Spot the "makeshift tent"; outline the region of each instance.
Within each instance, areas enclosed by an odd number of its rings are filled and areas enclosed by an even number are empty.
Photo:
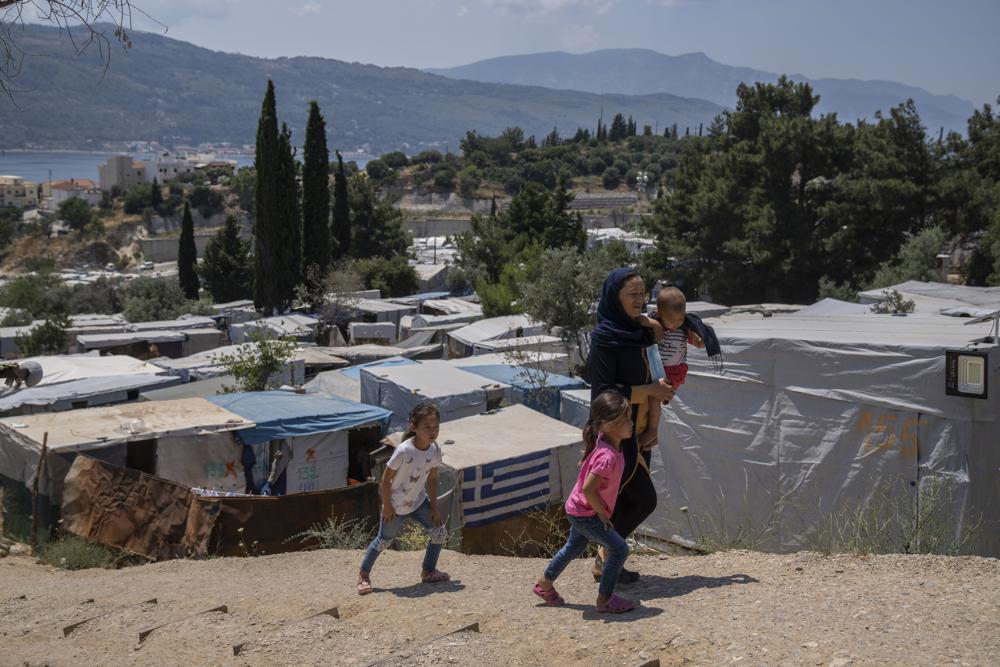
[[[253,321],[249,321],[242,324],[235,324],[229,327],[230,340],[235,344],[252,341],[255,332],[261,332],[268,337],[277,338],[290,338],[302,342],[310,342],[314,340],[320,321],[316,318],[298,313],[285,314]]]
[[[411,365],[361,369],[361,400],[365,403],[382,407],[392,412],[391,428],[402,429],[406,424],[411,408],[420,402],[433,401],[440,410],[442,422],[484,412],[498,406],[502,400],[510,398],[510,385],[492,381],[478,375],[466,372],[440,360],[433,360]]]
[[[5,511],[4,529],[26,536],[30,512],[30,492],[46,433],[48,449],[45,468],[39,482],[42,525],[53,525],[58,517],[65,475],[77,454],[84,453],[111,463],[170,478],[176,468],[171,462],[178,460],[189,470],[197,472],[204,483],[225,483],[230,477],[242,480],[236,473],[240,449],[224,432],[252,426],[252,422],[200,398],[173,401],[133,403],[74,411],[70,413],[53,413],[0,419],[0,483],[4,486],[8,502]],[[181,448],[175,460],[168,449]]]
[[[166,320],[132,323],[127,325],[127,330],[135,332],[173,330],[177,331],[204,328],[212,329],[215,328],[215,322],[211,317],[186,315],[174,320]]]
[[[362,299],[348,305],[360,314],[359,320],[371,322],[390,322],[398,326],[403,315],[414,315],[417,311],[417,306],[394,303],[388,300],[374,299]]]
[[[335,397],[279,391],[226,394],[207,397],[210,402],[254,422],[254,426],[240,431],[237,436],[244,446],[243,464],[253,468],[246,475],[247,485],[256,490],[268,476],[276,449],[269,446],[271,441],[287,441],[284,485],[279,478],[276,491],[288,493],[327,490],[346,486],[350,467],[349,430],[361,427],[375,427],[370,441],[373,446],[388,425],[390,414],[387,410]],[[360,482],[368,476],[359,474]]]
[[[0,396],[0,415],[6,416],[66,411],[138,400],[141,392],[155,388],[167,387],[180,383],[181,379],[175,376],[142,373],[136,374],[97,377],[20,389]]]
[[[397,325],[392,322],[375,322],[371,323],[361,322],[351,322],[348,326],[348,331],[351,342],[355,344],[372,343],[372,342],[381,341],[387,344],[394,344],[397,340]]]
[[[544,332],[544,325],[536,322],[524,315],[513,315],[479,320],[449,333],[449,343],[448,356],[453,358],[473,355],[473,347],[477,344],[492,340],[530,335],[540,334]]]
[[[221,393],[228,387],[236,387],[236,378],[231,375],[223,375],[199,381],[180,383],[166,388],[149,390],[141,392],[139,398],[144,401],[162,401],[186,398],[202,398]]]
[[[137,399],[142,390],[173,385],[179,380],[165,374],[155,366],[127,356],[61,355],[30,358],[42,367],[43,379],[35,386],[0,391],[0,415],[14,415],[61,411],[118,403]]]
[[[511,386],[511,402],[524,405],[555,419],[560,419],[561,400],[560,393],[565,390],[579,389],[586,386],[582,380],[561,375],[524,367],[502,364],[501,365],[467,366],[464,370]]]
[[[970,342],[988,334],[990,322],[965,327],[962,320],[944,317],[884,317],[788,317],[730,323],[717,329],[725,357],[725,375],[716,375],[701,349],[690,351],[688,380],[664,411],[652,468],[660,503],[643,530],[664,539],[676,534],[696,540],[706,531],[713,540],[732,541],[740,531],[768,550],[791,550],[822,544],[833,522],[844,522],[867,502],[873,512],[931,510],[953,539],[961,541],[970,527],[982,521],[972,538],[976,553],[1000,556],[1000,420],[1000,348],[979,346],[988,356],[987,378],[990,386],[986,400],[946,394],[945,351],[978,349]]]
[[[825,298],[809,306],[784,316],[788,317],[822,317],[856,315],[874,315],[871,310],[871,306],[843,301],[831,298]]]
[[[432,291],[430,292],[423,292],[402,297],[394,297],[386,300],[394,303],[412,306],[419,306],[425,302],[430,300],[447,298],[450,292],[444,291]]]
[[[923,298],[940,302],[945,307],[975,306],[990,312],[1000,310],[1000,287],[978,287],[935,282],[908,281],[892,286],[859,292],[858,297],[862,304],[878,303],[884,300],[888,291],[896,291],[906,298]]]
[[[467,322],[483,318],[483,309],[481,304],[460,297],[441,298],[424,301],[421,308],[422,316],[427,317],[464,316],[470,318]]]
[[[449,265],[445,263],[439,264],[435,264],[417,263],[412,266],[418,277],[419,289],[426,291],[445,288],[447,284],[447,277]]]
[[[581,431],[521,405],[513,405],[488,414],[471,416],[443,424],[438,441],[442,448],[444,469],[441,474],[440,494],[450,494],[449,530],[461,529],[463,551],[467,553],[500,553],[522,546],[514,543],[523,531],[531,531],[531,520],[527,513],[564,502],[577,479],[582,446]]]
[[[223,360],[224,357],[236,355],[242,351],[252,350],[257,344],[252,342],[238,345],[226,346],[177,359],[155,359],[150,362],[172,375],[178,376],[185,382],[203,380],[227,373]],[[286,363],[276,381],[283,384],[300,385],[305,382],[305,360],[297,355]]]
[[[450,359],[447,363],[460,368],[471,366],[496,365],[512,365],[542,370],[552,373],[568,374],[569,370],[568,357],[565,353],[533,352],[529,354],[515,356],[508,353],[494,353]]]
[[[352,378],[360,382],[361,371],[364,369],[375,369],[385,367],[406,366],[418,364],[419,362],[403,357],[393,357],[387,359],[370,362],[350,367],[342,370],[342,374]]]
[[[558,352],[566,349],[565,343],[558,337],[547,335],[527,335],[521,337],[484,341],[473,346],[473,355],[492,353],[505,353],[518,356],[529,356],[543,352]]]
[[[582,429],[589,419],[591,396],[591,390],[589,389],[574,389],[562,391],[560,395],[561,408],[560,413],[560,418],[563,422],[577,427]]]

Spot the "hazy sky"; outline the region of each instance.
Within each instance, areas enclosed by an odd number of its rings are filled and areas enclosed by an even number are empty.
[[[212,49],[265,57],[309,55],[388,66],[432,67],[458,65],[496,56],[556,50],[583,52],[604,48],[643,47],[670,54],[701,51],[720,62],[777,72],[798,73],[814,78],[826,77],[893,80],[920,86],[936,93],[953,93],[979,104],[995,101],[1000,92],[1000,0],[364,0],[133,0],[134,4],[169,27],[166,35]],[[136,27],[155,28],[154,24],[135,15]]]

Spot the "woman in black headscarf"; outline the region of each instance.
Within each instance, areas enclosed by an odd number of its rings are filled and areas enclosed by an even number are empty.
[[[640,324],[647,301],[647,294],[643,280],[635,269],[625,267],[613,270],[605,280],[598,308],[598,324],[591,336],[591,345],[586,364],[586,373],[591,386],[591,400],[606,390],[616,390],[632,400],[633,435],[621,443],[625,464],[619,496],[612,518],[615,530],[625,538],[656,508],[657,496],[648,471],[650,453],[639,451],[635,426],[640,407],[652,396],[667,402],[673,397],[673,388],[663,380],[653,382],[644,349],[655,342],[653,330]],[[638,579],[638,573],[623,569],[619,580],[630,584]],[[650,415],[648,419],[656,419],[659,415]]]

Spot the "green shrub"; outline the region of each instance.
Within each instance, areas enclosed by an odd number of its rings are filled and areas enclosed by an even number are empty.
[[[115,553],[104,547],[90,543],[76,536],[67,536],[47,543],[40,551],[39,560],[49,565],[69,570],[76,570],[92,568],[113,568],[117,562]]]

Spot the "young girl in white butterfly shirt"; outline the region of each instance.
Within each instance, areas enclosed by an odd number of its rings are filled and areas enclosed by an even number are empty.
[[[383,550],[388,548],[408,520],[417,521],[427,532],[429,539],[422,566],[421,579],[425,584],[448,581],[450,575],[437,569],[437,562],[442,548],[447,538],[447,531],[437,507],[437,471],[442,462],[441,450],[436,441],[439,432],[440,415],[436,406],[431,403],[421,403],[412,409],[402,443],[397,447],[387,463],[381,482],[382,510],[379,531],[367,549],[360,568],[356,590],[361,596],[373,592],[370,575],[373,564]]]

